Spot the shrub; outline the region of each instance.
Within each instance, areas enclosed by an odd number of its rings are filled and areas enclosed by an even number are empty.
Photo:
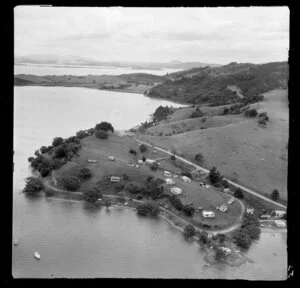
[[[222,179],[220,182],[223,187],[225,188],[229,188],[229,184],[227,180],[226,179]]]
[[[219,172],[216,167],[214,167],[210,170],[209,175],[209,177],[211,184],[215,185],[216,184],[220,182],[222,178],[221,174]]]
[[[199,153],[195,155],[195,160],[199,162],[203,161],[203,155],[200,153]]]
[[[84,200],[88,202],[93,203],[97,201],[102,195],[102,193],[96,188],[94,188],[85,192],[84,193]]]
[[[106,122],[102,122],[98,124],[96,124],[95,129],[96,130],[101,130],[106,131],[106,132],[110,130],[112,132],[114,132],[114,129],[111,123]]]
[[[160,210],[159,206],[154,202],[146,202],[148,203],[143,203],[138,205],[137,208],[137,213],[140,215],[146,216],[150,214],[150,215],[155,216],[157,216],[159,214]]]
[[[78,187],[79,189],[80,184],[80,180],[76,177],[74,176],[70,176],[62,179],[63,185],[66,189],[70,191],[75,191]]]
[[[137,154],[136,150],[132,149],[131,150],[130,148],[129,153],[135,155]]]
[[[259,114],[258,113],[256,109],[251,109],[247,110],[244,112],[246,117],[255,117]]]
[[[139,147],[141,153],[142,153],[146,152],[148,148],[145,144],[141,144]]]
[[[244,229],[245,232],[249,235],[252,240],[256,240],[258,239],[261,232],[260,228],[254,225],[247,225]]]
[[[177,160],[176,159],[175,155],[171,155],[171,160],[173,161]]]
[[[91,177],[92,175],[90,169],[86,168],[82,168],[81,170],[80,168],[79,174],[79,178],[81,178],[81,179],[85,180]]]
[[[144,162],[146,161],[146,157],[144,155],[142,158],[143,163]]]
[[[53,139],[52,146],[56,147],[57,146],[63,143],[63,138],[61,137],[57,137]]]
[[[225,115],[229,114],[230,111],[226,106],[223,111],[223,115]]]
[[[39,165],[45,158],[41,155],[38,156],[31,161],[31,166],[36,169],[37,169]]]
[[[23,192],[38,192],[42,190],[44,186],[43,185],[42,181],[38,178],[34,177],[27,177],[25,186],[23,190]]]
[[[29,157],[28,159],[28,163],[29,161],[30,163],[36,158],[32,157]]]
[[[267,124],[266,119],[262,118],[259,118],[258,120],[258,124],[262,126],[266,126]]]
[[[226,254],[224,250],[220,248],[217,248],[215,255],[215,260],[218,261],[223,260],[226,256]]]
[[[196,233],[196,231],[193,225],[190,224],[186,226],[184,230],[184,232],[183,232],[186,237],[193,237]]]
[[[171,195],[169,199],[171,203],[174,207],[176,209],[179,211],[181,211],[183,209],[183,205],[180,199],[175,195]]]
[[[199,108],[198,106],[197,109],[195,111],[194,110],[190,116],[190,118],[204,117],[203,116],[204,114]]]
[[[43,154],[48,152],[48,148],[46,146],[42,146],[40,149],[40,152]]]
[[[154,162],[155,163],[152,163],[150,167],[152,171],[156,171],[158,168],[158,163]]]
[[[107,139],[108,137],[108,133],[106,131],[102,130],[98,130],[95,132],[95,136],[100,139]]]
[[[271,194],[271,196],[272,200],[277,201],[280,197],[279,191],[276,189],[274,189]]]
[[[246,249],[250,247],[251,243],[251,238],[246,232],[241,229],[234,235],[233,239],[236,244],[241,247]]]
[[[52,167],[52,169],[57,169],[64,165],[64,162],[60,159],[53,159],[51,163]]]
[[[129,181],[129,177],[128,174],[124,173],[122,175],[123,180],[127,181],[128,179]]]
[[[217,235],[212,237],[213,240],[215,240],[219,241],[220,244],[223,244],[227,238],[228,237],[224,234],[220,233],[221,234],[217,234]]]
[[[137,194],[136,199],[139,200],[143,199],[143,195],[141,194]]]
[[[43,178],[44,177],[48,176],[51,171],[51,169],[49,168],[45,168],[47,167],[43,168],[40,170],[40,174]]]
[[[151,180],[147,181],[146,184],[146,194],[152,198],[152,199],[156,199],[162,194],[164,189],[163,186],[160,186],[164,183],[163,182],[162,180],[157,178],[155,179],[151,178]]]
[[[88,136],[89,136],[88,132],[81,130],[76,133],[76,137],[79,137],[77,138],[82,139]]]
[[[189,205],[184,205],[182,209],[186,216],[192,217],[195,211],[195,208],[193,206]]]
[[[234,197],[241,199],[245,198],[244,197],[244,194],[241,188],[237,188],[234,192]]]
[[[199,234],[199,242],[202,244],[207,244],[208,240],[209,240],[208,237],[208,233],[205,231],[201,231]]]
[[[124,184],[120,183],[116,183],[114,186],[114,190],[117,192],[119,192],[123,190],[124,188]]]
[[[66,157],[65,145],[61,145],[59,146],[55,149],[55,153],[54,157],[57,158],[62,158]]]
[[[129,192],[134,194],[143,193],[141,194],[145,193],[145,187],[141,184],[137,182],[133,182],[135,181],[131,182],[127,184],[125,189]]]

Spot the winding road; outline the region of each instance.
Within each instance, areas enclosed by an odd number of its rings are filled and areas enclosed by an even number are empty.
[[[268,202],[276,205],[279,207],[286,209],[287,207],[284,205],[274,201],[252,190],[234,182],[226,178],[223,179],[225,179],[233,186],[237,188],[240,188],[245,191],[249,193]],[[176,155],[176,158],[196,168],[196,170],[200,170],[206,173],[210,173],[208,172],[210,171],[200,166],[193,163],[194,162],[189,161],[182,157]],[[170,155],[174,155],[174,154],[168,151],[163,149],[156,146],[154,146],[148,143],[135,138],[136,141],[142,144],[144,144],[151,147],[156,149],[157,150],[161,151]]]

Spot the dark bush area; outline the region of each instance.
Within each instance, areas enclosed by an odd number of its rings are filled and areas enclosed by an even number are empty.
[[[114,132],[114,129],[111,123],[107,122],[102,122],[98,124],[96,124],[95,129],[96,130],[101,130],[107,132],[109,131]]]
[[[170,202],[174,207],[176,209],[179,211],[181,211],[183,209],[183,205],[180,199],[175,195],[171,195],[169,198]]]
[[[43,183],[39,178],[33,177],[27,177],[25,186],[23,190],[23,192],[38,192],[42,190],[44,188]]]
[[[148,215],[157,216],[159,213],[160,209],[158,205],[154,202],[146,202],[148,203],[143,203],[138,205],[137,208],[137,213],[140,215],[146,216]]]
[[[137,151],[133,149],[130,149],[129,152],[130,154],[137,155]]]
[[[145,144],[141,144],[139,147],[141,153],[143,153],[147,151],[148,149],[148,148]]]
[[[153,115],[153,121],[160,121],[166,119],[167,117],[168,116],[174,112],[174,109],[171,107],[165,106],[167,107],[159,106],[155,111]]]
[[[223,178],[220,173],[217,169],[218,168],[214,167],[210,170],[209,175],[209,177],[211,184],[215,186],[216,184],[220,184],[220,182],[222,179]]]
[[[53,139],[52,146],[55,147],[63,143],[63,141],[64,141],[62,137],[57,137]]]
[[[79,178],[83,180],[89,179],[92,175],[90,169],[86,168],[82,168],[81,170],[80,168],[79,174]]]
[[[257,110],[255,109],[249,109],[244,112],[244,113],[246,117],[250,117],[253,118],[257,116],[258,114]]]
[[[102,194],[99,189],[95,188],[92,189],[85,192],[84,193],[84,200],[88,202],[93,203],[97,201],[98,199],[102,197]]]
[[[182,209],[182,210],[186,216],[191,217],[192,217],[195,211],[195,208],[193,206],[189,205],[184,205]]]
[[[234,197],[241,199],[245,198],[244,197],[244,194],[241,188],[237,188],[234,192]]]
[[[64,187],[65,188],[70,191],[74,191],[79,188],[80,184],[80,182],[79,178],[78,178],[74,176],[70,176],[62,179],[62,183]]]
[[[195,156],[195,160],[199,162],[202,162],[204,157],[203,156],[201,153],[197,153]]]
[[[108,137],[108,133],[106,131],[102,130],[98,130],[95,132],[95,136],[100,139],[107,139]]]
[[[189,238],[190,237],[191,237],[195,236],[196,232],[196,231],[193,225],[190,224],[186,226],[183,233],[184,233],[185,236]]]

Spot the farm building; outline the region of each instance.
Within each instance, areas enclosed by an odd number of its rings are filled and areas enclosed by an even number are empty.
[[[176,195],[181,194],[182,193],[182,189],[181,189],[177,187],[172,187],[171,189],[170,187],[170,192]]]
[[[121,178],[117,176],[111,176],[110,179],[111,182],[120,182]]]
[[[215,217],[215,213],[212,211],[202,211],[202,216],[206,218],[214,218]]]
[[[231,198],[228,202],[229,205],[233,203],[235,200],[234,198]]]
[[[230,189],[228,188],[226,188],[224,189],[223,190],[224,193],[229,193],[230,191]]]
[[[191,179],[190,178],[186,176],[182,176],[181,178],[183,182],[187,182],[187,183],[191,182]]]
[[[87,160],[88,163],[97,163],[97,160]]]
[[[231,253],[231,249],[226,247],[220,247],[221,250],[225,252],[225,255],[230,255]]]
[[[173,179],[168,178],[166,179],[165,180],[167,185],[172,185],[176,183],[172,180]]]
[[[149,164],[157,163],[155,160],[151,159],[146,159],[146,163]]]
[[[254,212],[254,208],[249,208],[251,207],[247,208],[246,212],[249,214],[253,214]]]
[[[107,158],[111,161],[115,161],[115,157],[111,156],[110,156]]]

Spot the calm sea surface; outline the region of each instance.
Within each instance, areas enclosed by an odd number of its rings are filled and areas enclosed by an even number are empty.
[[[79,130],[89,128],[104,120],[111,122],[116,129],[126,129],[142,122],[160,105],[169,105],[178,106],[178,104],[148,98],[138,94],[103,91],[83,88],[43,87],[14,87],[14,175],[13,204],[13,237],[19,238],[19,246],[13,246],[12,261],[13,276],[17,278],[42,278],[61,277],[84,278],[88,277],[149,278],[188,278],[261,279],[278,280],[286,278],[287,255],[286,250],[286,234],[278,233],[274,234],[263,233],[258,243],[254,243],[247,254],[253,263],[248,262],[240,267],[208,267],[204,259],[204,253],[196,242],[188,243],[180,233],[162,220],[137,217],[135,212],[124,208],[112,207],[107,209],[81,202],[45,198],[42,194],[34,197],[19,193],[24,186],[24,178],[31,174],[27,159],[37,149],[43,145],[50,145],[55,136],[67,137],[73,135]],[[36,260],[33,256],[34,250],[41,254],[41,261]]]
[[[117,75],[135,73],[144,73],[156,75],[166,75],[164,74],[180,71],[179,69],[172,69],[154,70],[140,69],[122,68],[102,66],[70,66],[66,67],[66,66],[42,65],[38,65],[31,64],[29,65],[14,65],[14,74],[29,74],[41,76],[50,75]]]

